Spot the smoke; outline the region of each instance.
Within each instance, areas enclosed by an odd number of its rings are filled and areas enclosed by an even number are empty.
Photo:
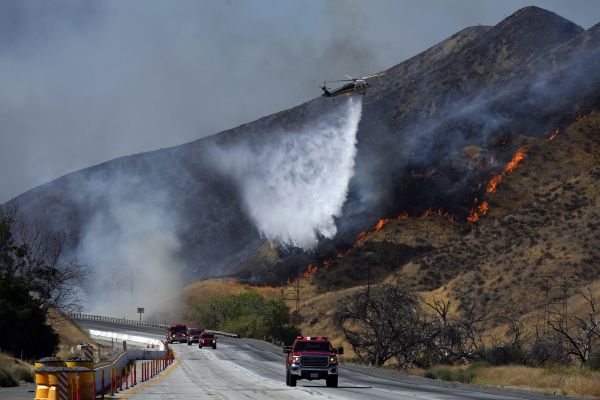
[[[307,121],[305,126],[293,131],[279,131],[272,135],[264,134],[260,137],[268,139],[258,144],[247,141],[216,149],[215,159],[219,169],[229,175],[237,185],[242,197],[245,210],[263,236],[284,246],[294,246],[309,250],[316,246],[320,237],[333,238],[337,232],[335,217],[339,217],[348,192],[348,184],[353,175],[356,151],[356,136],[362,110],[362,100],[358,97],[351,97],[344,100],[331,111],[313,121]]]
[[[176,232],[178,216],[168,208],[169,197],[166,193],[154,190],[151,192],[143,190],[143,183],[136,178],[122,175],[108,180],[91,179],[83,190],[86,196],[92,196],[102,203],[83,231],[83,235],[76,253],[79,259],[93,268],[93,274],[88,280],[84,289],[87,300],[86,307],[90,312],[105,315],[125,316],[135,319],[137,307],[144,307],[147,315],[165,312],[171,300],[176,297],[182,286],[181,272],[182,266],[176,255],[180,247]]]

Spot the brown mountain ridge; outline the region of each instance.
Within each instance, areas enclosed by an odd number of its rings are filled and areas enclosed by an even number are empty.
[[[181,244],[178,252],[188,280],[233,275],[245,281],[279,283],[304,272],[309,264],[317,265],[351,249],[359,232],[372,228],[380,218],[395,218],[405,211],[411,218],[387,225],[342,261],[334,261],[319,283],[320,291],[352,286],[352,280],[364,280],[364,264],[378,259],[373,272],[383,276],[393,271],[416,288],[429,289],[450,284],[450,278],[478,268],[487,268],[482,261],[495,247],[521,244],[521,221],[531,221],[538,211],[512,216],[514,223],[503,212],[526,201],[530,187],[514,186],[511,202],[500,201],[524,167],[507,176],[497,192],[489,196],[490,213],[473,227],[464,220],[486,195],[486,185],[523,145],[534,144],[526,160],[536,159],[546,144],[556,151],[576,125],[566,128],[580,113],[593,120],[600,101],[600,30],[598,26],[585,30],[558,15],[536,7],[526,7],[493,27],[469,27],[422,53],[387,70],[385,75],[372,80],[373,86],[363,98],[363,116],[359,126],[356,165],[342,216],[336,220],[339,232],[333,240],[323,240],[313,252],[280,248],[263,239],[246,214],[235,185],[211,164],[211,149],[245,140],[255,146],[265,145],[279,132],[296,129],[335,107],[330,99],[316,98],[306,103],[207,138],[176,147],[125,157],[72,173],[34,189],[6,203],[34,223],[66,233],[68,247],[76,252],[89,224],[101,217],[109,228],[115,222],[108,211],[115,197],[140,204],[150,199],[167,199],[160,205],[177,214],[176,232]],[[542,256],[542,232],[535,228],[531,236],[539,235],[533,251],[522,250],[521,260]],[[447,217],[414,220],[429,209],[453,215],[457,224],[447,224]],[[494,233],[499,241],[482,245],[474,238]],[[537,177],[553,188],[564,175]],[[555,192],[579,199],[583,196],[561,186]],[[561,133],[554,141],[546,142],[546,135],[559,127]],[[332,273],[341,267],[347,271],[344,279]],[[553,264],[544,257],[540,265]],[[556,157],[549,147],[547,158]],[[395,237],[389,233],[392,229],[399,231]],[[535,185],[528,178],[522,184]],[[549,211],[537,219],[549,218]],[[572,273],[583,273],[583,266]],[[593,193],[583,192],[590,200]]]

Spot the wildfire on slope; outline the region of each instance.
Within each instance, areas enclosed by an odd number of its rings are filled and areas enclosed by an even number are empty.
[[[390,218],[383,218],[379,220],[374,226],[372,230],[364,231],[359,233],[355,242],[352,247],[343,252],[336,254],[335,259],[341,259],[354,251],[358,247],[362,246],[368,237],[381,230],[384,226],[393,221],[399,220],[403,220],[408,219],[408,213],[402,212],[396,219]],[[316,273],[320,269],[329,267],[333,261],[331,259],[323,260],[320,267],[312,264],[308,266],[307,270],[303,273],[303,277],[307,278],[311,276]]]
[[[517,150],[510,161],[508,162],[500,173],[492,177],[488,182],[486,189],[487,194],[494,193],[499,185],[508,174],[518,167],[522,160],[526,158],[528,152],[531,148],[533,144],[528,144],[523,146]],[[473,223],[479,220],[481,216],[487,214],[489,210],[489,203],[485,200],[480,203],[475,199],[475,208],[470,210],[466,218],[469,223]],[[558,135],[559,130],[558,128],[552,132],[553,136],[548,138],[551,140]]]
[[[407,220],[410,215],[406,212],[402,212],[395,218],[383,218],[377,221],[372,230],[364,231],[359,233],[355,242],[350,248],[344,251],[336,254],[335,259],[342,259],[353,252],[359,247],[363,245],[368,238],[374,234],[380,231],[388,224],[395,221]],[[326,259],[322,261],[321,266],[319,266],[312,264],[308,266],[307,270],[303,273],[303,277],[307,278],[315,274],[318,270],[327,268],[332,264],[333,260],[331,259]],[[455,223],[455,216],[441,209],[438,209],[437,214],[442,217],[447,218],[450,222]],[[428,217],[434,213],[430,207],[422,213],[421,218],[425,218]]]
[[[317,272],[318,268],[316,265],[311,265],[313,264],[309,265],[307,269],[303,274],[304,278],[307,278]]]
[[[560,131],[560,128],[556,128],[555,130],[551,132],[547,135],[547,139],[551,141],[555,139],[558,135]]]
[[[487,193],[494,193],[497,187],[507,175],[515,169],[526,156],[528,151],[530,150],[532,146],[531,144],[527,144],[517,150],[510,161],[506,164],[504,168],[499,174],[495,176],[488,182],[487,189]]]
[[[483,201],[483,202],[477,205],[475,209],[470,210],[469,213],[466,218],[468,222],[473,223],[479,220],[480,216],[486,215],[489,209],[489,204],[487,201]]]

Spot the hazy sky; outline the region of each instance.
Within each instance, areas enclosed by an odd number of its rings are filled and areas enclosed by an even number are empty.
[[[537,5],[555,12],[586,28],[600,22],[600,6],[597,0],[546,1],[400,0],[339,1],[303,0],[223,1],[164,1],[0,0],[0,203],[38,185],[72,171],[120,156],[184,143],[296,105],[321,94],[316,84],[348,74],[356,76],[386,69],[410,57],[468,26],[480,24],[493,25],[523,6]]]

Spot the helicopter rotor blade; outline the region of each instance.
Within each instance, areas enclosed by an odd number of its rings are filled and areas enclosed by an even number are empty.
[[[371,76],[366,76],[360,79],[363,79],[361,80],[369,79],[380,76],[385,75],[385,73],[378,73],[380,74],[369,75]]]
[[[355,78],[353,78],[350,76],[346,74],[344,76],[351,80],[355,80]]]

